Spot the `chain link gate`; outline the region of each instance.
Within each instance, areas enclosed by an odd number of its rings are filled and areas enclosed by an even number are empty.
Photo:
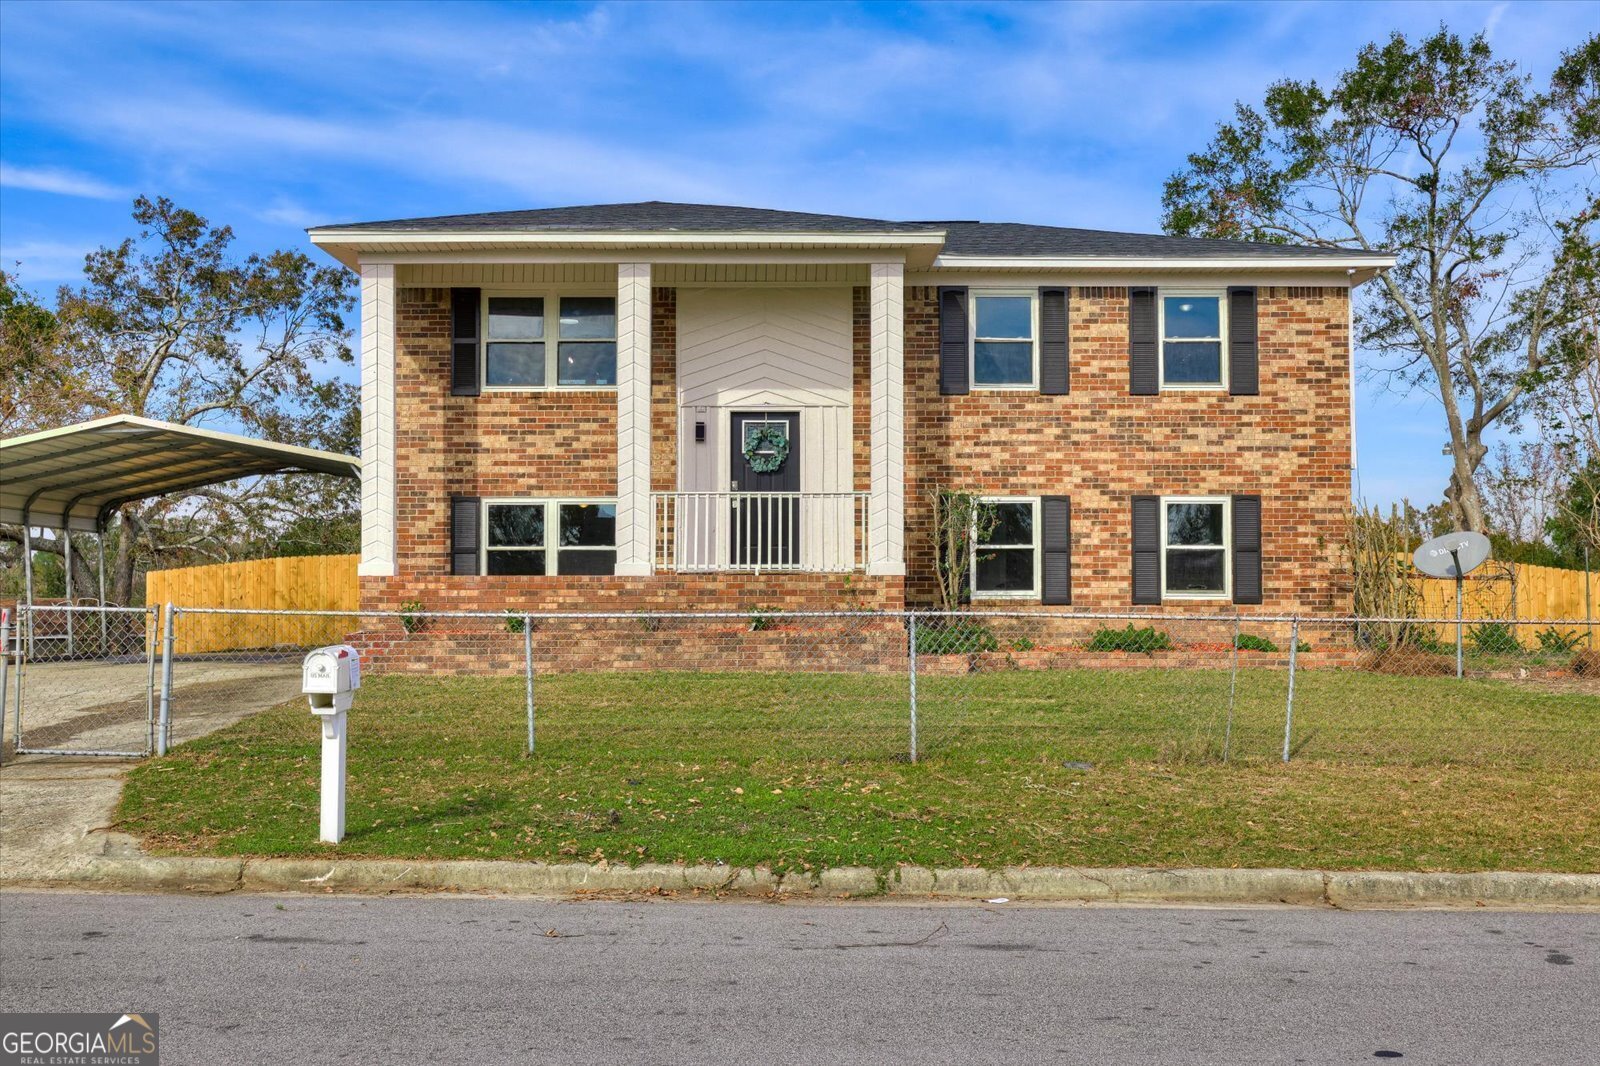
[[[91,606],[20,605],[0,659],[8,682],[0,688],[10,704],[11,737],[17,754],[141,757],[151,754],[154,744],[159,609]]]

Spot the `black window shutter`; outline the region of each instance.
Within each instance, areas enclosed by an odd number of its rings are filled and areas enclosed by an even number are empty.
[[[1151,495],[1141,495],[1132,497],[1132,603],[1136,605],[1158,605],[1161,601],[1160,560],[1160,497]]]
[[[461,396],[475,396],[480,394],[479,359],[480,355],[479,332],[480,289],[459,287],[451,289],[452,324],[451,333],[451,394]]]
[[[1232,395],[1259,395],[1259,366],[1257,312],[1257,289],[1251,285],[1228,288],[1228,308],[1229,390]]]
[[[1071,513],[1069,496],[1046,496],[1041,498],[1042,538],[1042,567],[1041,602],[1048,605],[1069,605],[1071,601]]]
[[[1156,303],[1157,291],[1154,287],[1130,287],[1129,326],[1130,391],[1134,395],[1157,395],[1159,391],[1159,355],[1158,320]]]
[[[1254,495],[1235,495],[1232,500],[1232,553],[1233,601],[1237,604],[1261,604],[1263,600],[1262,571],[1262,554],[1261,497]]]
[[[478,575],[480,571],[479,565],[481,498],[474,496],[451,496],[450,501],[451,525],[451,574],[458,576]]]
[[[1041,288],[1039,292],[1040,304],[1040,393],[1048,395],[1063,395],[1069,393],[1069,297],[1067,288]]]
[[[944,395],[963,395],[969,392],[968,365],[969,361],[968,292],[967,287],[938,287],[940,364],[939,373],[940,393]]]

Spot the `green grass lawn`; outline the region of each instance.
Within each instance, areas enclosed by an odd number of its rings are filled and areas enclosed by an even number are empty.
[[[1178,865],[1466,870],[1501,869],[1600,871],[1600,698],[1498,682],[1388,677],[1349,671],[1302,671],[1297,678],[1294,762],[1280,764],[1286,675],[1247,669],[1232,692],[1223,670],[1011,671],[919,679],[919,762],[907,762],[906,679],[857,675],[629,673],[540,677],[537,754],[523,756],[526,725],[521,678],[368,679],[350,719],[348,836],[337,852],[344,856],[720,862],[794,870],[829,866]],[[329,854],[317,840],[318,724],[297,700],[144,763],[130,774],[118,821],[157,852],[270,856]],[[1226,737],[1232,761],[1217,760]]]

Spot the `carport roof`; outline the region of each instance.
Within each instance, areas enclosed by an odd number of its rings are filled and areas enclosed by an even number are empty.
[[[244,477],[284,472],[307,472],[359,478],[361,462],[355,457],[127,415],[113,416],[0,441],[0,522],[79,531],[98,531],[117,507],[128,502],[195,489]]]

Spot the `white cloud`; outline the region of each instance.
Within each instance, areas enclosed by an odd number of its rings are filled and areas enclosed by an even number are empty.
[[[43,240],[35,240],[0,245],[0,263],[8,273],[16,272],[24,287],[33,288],[43,281],[60,282],[81,279],[85,257],[91,249],[83,244]]]
[[[32,190],[67,196],[106,200],[127,199],[131,194],[127,189],[101,181],[92,177],[63,169],[19,166],[0,161],[0,187]]]

